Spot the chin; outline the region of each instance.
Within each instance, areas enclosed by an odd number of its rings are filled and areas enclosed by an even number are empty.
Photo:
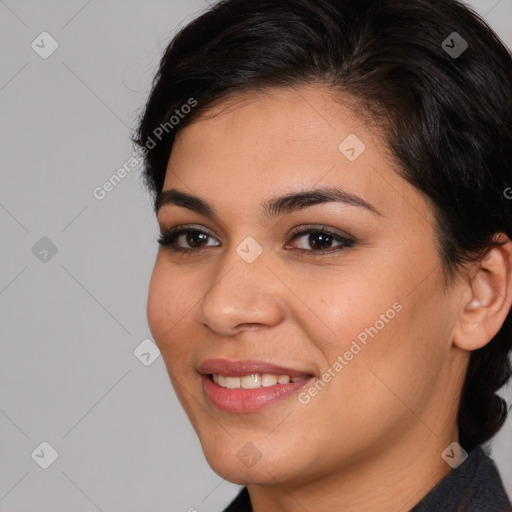
[[[258,455],[249,444],[240,450],[233,449],[234,442],[232,446],[218,445],[210,447],[203,445],[203,452],[208,463],[214,472],[222,478],[232,483],[239,485],[275,485],[276,481],[283,482],[293,482],[297,480],[297,461],[292,457],[282,457],[277,460],[273,458],[269,459],[262,455],[260,459],[257,459]],[[276,455],[276,451],[272,450],[270,454]]]

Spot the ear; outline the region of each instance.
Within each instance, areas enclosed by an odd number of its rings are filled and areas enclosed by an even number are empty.
[[[512,302],[512,242],[504,233],[500,233],[494,238],[498,242],[505,242],[504,245],[493,247],[487,255],[473,267],[473,271],[467,281],[461,310],[454,329],[453,338],[453,343],[459,348],[466,351],[472,351],[483,347],[491,341],[501,328],[509,312]]]

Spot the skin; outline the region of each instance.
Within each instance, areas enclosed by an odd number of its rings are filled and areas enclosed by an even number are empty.
[[[222,478],[248,487],[254,511],[407,511],[452,469],[440,456],[447,446],[458,439],[456,420],[457,401],[471,351],[486,345],[500,328],[511,304],[511,244],[492,250],[484,260],[461,272],[445,291],[440,257],[436,251],[432,208],[429,199],[399,176],[379,130],[367,123],[348,106],[350,98],[333,94],[319,85],[251,92],[224,102],[179,131],[169,161],[163,190],[173,188],[205,198],[219,213],[218,221],[175,205],[165,205],[157,215],[161,230],[186,224],[212,232],[206,248],[185,256],[160,247],[150,284],[147,310],[149,326],[162,355],[177,395],[199,439],[208,463]],[[204,395],[197,366],[208,358],[257,359],[309,371],[319,377],[351,346],[352,341],[397,302],[403,307],[306,406],[294,395],[256,413],[235,414],[218,410]],[[322,186],[333,185],[360,196],[382,213],[378,216],[358,207],[337,203],[320,204],[261,223],[258,216],[260,204],[275,196]],[[318,256],[308,233],[292,241],[291,229],[320,225],[357,239],[353,247]],[[263,253],[250,265],[236,253],[237,246],[250,235],[263,247]],[[337,148],[350,133],[365,143],[366,150],[352,163]],[[236,455],[250,441],[261,454],[261,459],[249,468]],[[180,237],[179,247],[190,248],[190,239]],[[325,247],[340,247],[335,239]]]

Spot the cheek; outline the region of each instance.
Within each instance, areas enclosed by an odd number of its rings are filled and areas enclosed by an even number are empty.
[[[200,301],[204,293],[198,281],[191,275],[166,263],[165,258],[160,255],[155,264],[149,286],[147,306],[147,314],[148,324],[154,340],[160,351],[176,395],[182,407],[195,429],[200,422],[201,410],[197,411],[197,400],[190,397],[201,395],[201,382],[193,364],[193,356],[200,346],[200,336],[195,334],[192,322],[196,308],[200,306]]]
[[[362,346],[373,334],[379,336],[389,330],[389,326],[397,321],[400,315],[398,311],[401,307],[399,299],[399,289],[394,282],[383,283],[383,279],[377,280],[374,275],[365,274],[354,268],[353,271],[338,270],[318,280],[316,284],[310,285],[307,295],[311,308],[322,321],[326,328],[321,332],[325,333],[323,351],[328,352],[330,361],[335,360],[337,356],[349,350],[352,340],[358,340]]]
[[[168,368],[171,362],[181,358],[186,353],[187,343],[180,342],[184,336],[183,331],[186,327],[187,315],[192,313],[193,305],[197,303],[199,299],[194,297],[188,290],[194,289],[178,272],[174,272],[166,266],[164,261],[157,259],[150,281],[147,304],[147,318],[149,327],[155,342],[160,350]]]
[[[330,350],[329,361],[334,361],[341,354],[343,358],[343,368],[333,383],[331,398],[331,403],[337,410],[331,419],[336,422],[336,413],[346,421],[352,421],[368,434],[372,431],[371,418],[379,417],[379,427],[372,433],[378,436],[382,431],[399,432],[416,421],[411,411],[422,411],[426,407],[437,384],[446,354],[446,341],[449,336],[446,322],[438,318],[433,322],[432,312],[436,309],[435,300],[423,299],[420,295],[414,298],[399,295],[394,308],[387,301],[367,303],[364,315],[359,315],[357,321],[350,322],[350,332],[340,340],[337,350]],[[343,401],[335,398],[343,396]]]
[[[155,341],[160,348],[162,342],[164,330],[164,325],[167,321],[167,317],[168,305],[166,297],[169,286],[166,282],[165,275],[162,271],[162,267],[157,260],[154,267],[149,286],[147,305],[147,318],[150,329]]]
[[[309,284],[309,296],[311,307],[329,330],[321,329],[329,335],[316,336],[311,324],[303,327],[325,357],[324,371],[330,369],[336,376],[329,385],[335,394],[346,397],[341,408],[347,411],[353,404],[355,413],[362,402],[373,402],[377,405],[396,403],[395,409],[404,407],[393,393],[403,398],[410,404],[421,402],[428,395],[430,384],[434,381],[445,356],[446,341],[449,337],[449,317],[440,314],[444,306],[439,294],[439,284],[434,275],[411,293],[415,285],[410,266],[395,265],[379,269],[377,265],[367,267],[379,270],[370,274],[360,273],[358,279],[350,272],[333,273],[330,279],[323,279],[323,286]]]

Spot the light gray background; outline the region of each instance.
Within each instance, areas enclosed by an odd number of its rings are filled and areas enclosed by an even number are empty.
[[[94,198],[92,191],[111,177],[132,155],[130,135],[149,91],[150,82],[164,47],[174,33],[207,5],[204,0],[103,1],[97,0],[44,1],[0,0],[0,137],[1,159],[0,219],[2,242],[0,246],[0,510],[5,512],[186,511],[193,506],[198,512],[221,511],[240,488],[221,479],[205,462],[200,445],[173,392],[161,356],[147,367],[133,354],[137,346],[151,336],[146,319],[147,289],[157,248],[157,225],[138,170],[133,171],[101,201]],[[485,17],[508,45],[512,47],[512,0],[477,0],[470,2]],[[508,492],[512,495],[512,418],[491,445]],[[44,30],[50,33],[60,46],[48,59],[42,59],[30,45]],[[46,470],[37,465],[50,453],[37,447],[45,440],[58,452],[58,459]],[[32,247],[45,236],[57,247],[57,254],[33,253]],[[511,389],[501,392],[512,403]]]

